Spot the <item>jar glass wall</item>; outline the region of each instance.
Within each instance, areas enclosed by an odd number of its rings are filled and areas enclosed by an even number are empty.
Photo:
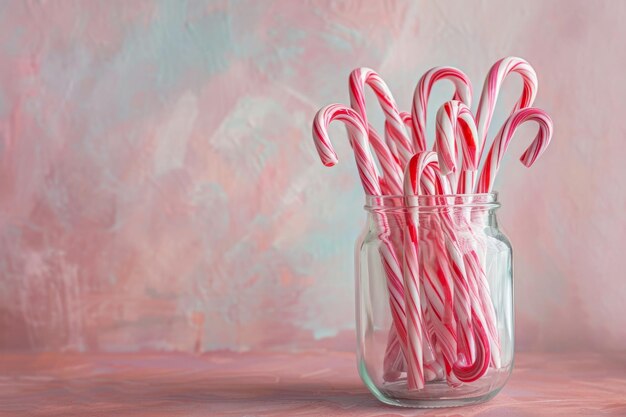
[[[402,196],[369,196],[366,201],[367,225],[356,244],[357,357],[360,376],[372,393],[384,403],[409,407],[442,407],[478,403],[492,398],[506,383],[513,365],[513,308],[512,247],[497,223],[496,211],[499,206],[496,193],[446,196],[419,196],[409,202]]]

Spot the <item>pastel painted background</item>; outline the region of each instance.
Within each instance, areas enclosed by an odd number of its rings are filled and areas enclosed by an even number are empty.
[[[408,111],[414,85],[422,72],[435,65],[459,66],[472,78],[477,95],[489,66],[500,57],[518,54],[532,63],[539,75],[540,89],[536,105],[550,112],[556,125],[552,147],[530,171],[516,161],[530,137],[513,144],[499,180],[502,201],[501,222],[515,245],[517,344],[519,350],[624,350],[626,346],[626,237],[625,122],[626,2],[538,1],[475,2],[351,1],[293,1],[131,2],[9,1],[0,3],[0,350],[122,351],[151,350],[197,351],[330,347],[353,350],[353,242],[363,223],[362,197],[343,127],[332,128],[342,162],[331,170],[320,165],[310,135],[310,124],[316,109],[331,102],[348,102],[347,75],[356,66],[372,66],[387,80],[401,106]],[[506,83],[495,122],[502,122],[521,88],[519,79]],[[436,89],[431,112],[451,94],[448,85]],[[372,119],[380,125],[380,111]]]

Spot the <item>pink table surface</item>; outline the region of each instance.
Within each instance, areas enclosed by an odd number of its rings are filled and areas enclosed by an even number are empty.
[[[53,353],[31,354],[3,354],[0,358],[0,416],[336,416],[581,416],[626,416],[626,354],[518,354],[514,373],[504,390],[490,402],[477,406],[432,410],[416,410],[395,408],[378,403],[368,392],[357,376],[354,354],[343,352],[311,351],[296,353],[259,352],[249,353],[222,352],[197,355],[166,353],[106,354],[73,354]]]

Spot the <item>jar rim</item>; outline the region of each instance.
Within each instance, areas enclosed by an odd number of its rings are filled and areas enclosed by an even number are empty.
[[[459,194],[423,195],[410,196],[400,195],[371,195],[367,194],[364,209],[368,211],[393,210],[411,209],[416,208],[422,209],[451,208],[473,208],[494,209],[500,207],[497,191],[489,193]]]

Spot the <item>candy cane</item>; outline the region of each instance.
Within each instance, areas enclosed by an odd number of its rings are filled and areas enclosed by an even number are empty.
[[[488,333],[486,337],[490,347],[488,351],[481,350],[481,352],[491,354],[494,367],[501,368],[499,334],[497,328],[497,320],[484,268],[484,264],[476,253],[478,249],[473,241],[458,243],[456,236],[466,234],[473,236],[479,236],[481,232],[474,232],[468,220],[470,213],[466,212],[461,216],[442,215],[447,235],[451,237],[449,243],[447,237],[445,250],[450,258],[451,269],[455,275],[462,299],[466,300],[469,291],[469,298],[472,308],[472,322],[476,320],[481,321],[480,332],[487,328]],[[472,342],[472,335],[470,326],[465,326],[460,329],[466,334],[462,341],[468,341],[464,346],[467,354],[472,360],[476,357]],[[446,189],[434,191],[446,194]],[[462,308],[467,312],[467,304],[462,304]]]
[[[461,258],[461,250],[455,234],[456,230],[449,215],[442,213],[440,222],[433,218],[430,224],[436,238],[432,240],[438,254],[435,259],[429,262],[444,264],[439,266],[440,270],[445,274],[449,275],[454,285],[454,309],[456,318],[458,341],[463,356],[458,357],[456,361],[447,365],[448,375],[448,383],[453,386],[461,382],[471,382],[481,377],[487,370],[491,353],[491,345],[488,333],[485,328],[485,321],[475,293],[471,293],[471,280],[464,269],[464,262]]]
[[[345,106],[337,104],[332,104],[320,109],[314,119],[312,131],[314,142],[322,163],[326,166],[332,166],[339,162],[328,134],[328,126],[335,120],[342,121],[347,127],[361,181],[366,194],[377,196],[381,195],[380,177],[368,145],[366,125],[356,111]],[[386,217],[382,214],[376,217],[380,233],[379,237],[383,243],[379,248],[381,259],[387,278],[387,286],[389,293],[392,318],[399,337],[402,350],[406,353],[407,345],[405,323],[406,319],[403,292],[404,293],[401,267],[392,244],[388,238],[389,228]]]
[[[367,131],[361,117],[353,110],[345,106],[338,104],[331,104],[319,110],[315,117],[312,131],[315,145],[322,163],[326,166],[334,166],[338,161],[338,159],[328,135],[328,127],[332,121],[337,120],[344,122],[350,132],[351,142],[354,152],[358,172],[362,182],[363,187],[366,193],[372,195],[381,195],[380,182],[379,180],[380,176],[377,168],[374,162],[367,140]]]
[[[418,152],[427,150],[426,130],[427,112],[427,104],[434,84],[438,81],[446,79],[452,81],[455,87],[454,100],[459,100],[468,106],[471,106],[472,94],[471,82],[467,76],[461,71],[452,67],[435,67],[426,72],[420,79],[414,93],[412,111],[414,149]]]
[[[487,370],[491,353],[491,345],[490,336],[486,328],[486,320],[482,311],[481,301],[473,286],[465,265],[466,257],[456,236],[456,227],[450,213],[443,212],[436,218],[432,218],[430,223],[431,235],[418,241],[425,246],[425,252],[431,256],[423,261],[425,290],[428,291],[428,285],[434,281],[431,277],[438,275],[442,284],[453,290],[454,300],[453,305],[447,307],[454,309],[457,323],[456,328],[453,323],[444,324],[444,328],[455,329],[454,339],[444,338],[449,344],[438,345],[444,356],[450,384],[456,384],[455,379],[461,382],[470,382],[481,377]],[[405,171],[405,194],[416,189],[414,185],[407,190],[407,181],[417,182],[420,171],[409,171],[415,164],[423,163],[424,168],[421,172],[420,189],[428,194],[438,191],[449,194],[450,189],[439,170],[436,153],[422,153],[421,161],[416,155]],[[437,298],[428,298],[435,318],[446,317],[445,310],[441,310],[440,302],[444,293],[440,291]],[[460,334],[459,342],[464,356],[459,362],[456,358],[455,342],[457,342],[456,333]],[[417,223],[413,217],[409,217],[408,228],[416,227]],[[439,334],[435,334],[437,340],[441,339],[441,326],[439,326]],[[431,292],[427,295],[437,294],[437,292]],[[407,175],[414,177],[407,179]],[[418,234],[411,231],[412,235]],[[436,220],[440,218],[442,223]]]
[[[383,194],[392,195],[398,195],[402,194],[402,178],[403,174],[395,157],[391,153],[389,148],[381,139],[371,126],[369,128],[369,139],[375,154],[376,154],[383,172],[383,177],[381,180],[381,190]],[[406,368],[406,361],[401,346],[400,336],[393,322],[389,333],[388,345],[385,354],[383,366],[384,366],[384,380],[389,381],[396,380]],[[390,241],[393,243],[392,235],[396,232],[402,230],[401,220],[392,215],[392,225],[387,229],[390,233]],[[376,215],[382,220],[387,220],[382,213]],[[399,246],[394,245],[396,252],[403,249]]]
[[[500,339],[497,327],[497,319],[489,286],[484,267],[484,263],[478,255],[476,245],[470,242],[468,252],[464,254],[464,259],[473,305],[477,320],[481,323],[482,329],[486,329],[490,346],[491,358],[494,367],[498,370],[501,366],[500,345]],[[471,235],[475,235],[470,224],[466,223],[465,225]]]
[[[443,104],[437,113],[435,149],[439,156],[439,165],[443,174],[449,176],[452,188],[461,194],[471,190],[466,187],[473,184],[473,172],[477,170],[480,157],[478,151],[477,130],[475,121],[470,109],[460,101],[453,100]],[[458,176],[453,175],[457,170],[457,163],[459,147],[457,143],[457,137],[461,142],[461,155],[462,165]]]
[[[465,270],[464,255],[461,250],[456,235],[456,227],[451,216],[447,212],[443,212],[436,217],[430,217],[430,226],[434,231],[433,236],[430,240],[439,255],[434,259],[435,264],[439,263],[439,270],[443,271],[453,285],[454,291],[454,301],[452,306],[455,313],[457,341],[464,355],[464,361],[482,369],[484,362],[483,358],[476,359],[476,354],[473,321],[482,314],[475,315],[472,309],[476,301],[470,297],[470,284]],[[451,188],[440,171],[437,163],[431,163],[422,179],[422,186],[426,193],[433,195],[437,193],[447,195],[451,193]],[[456,356],[452,356],[447,359],[448,365],[448,382],[455,386],[460,380],[456,374],[458,366],[455,361]],[[466,375],[475,372],[475,368],[464,367],[460,368],[461,379]],[[441,217],[441,223],[437,220]]]
[[[386,130],[394,142],[395,150],[406,161],[413,154],[413,150],[409,135],[401,118],[394,98],[388,87],[381,77],[374,70],[367,68],[357,68],[350,73],[349,81],[350,105],[360,115],[367,126],[368,120],[364,93],[365,85],[370,86],[374,92],[379,103],[384,113],[386,121]]]
[[[477,145],[477,133],[474,119],[468,107],[457,101],[451,101],[444,104],[437,113],[437,123],[436,148],[439,152],[439,161],[442,168],[442,173],[447,173],[453,188],[459,193],[472,192],[474,181],[475,173],[479,160]],[[468,253],[461,253],[456,246],[447,242],[447,251],[450,257],[453,270],[463,278],[461,292],[462,298],[469,297],[468,303],[473,304],[478,318],[489,331],[490,349],[496,367],[500,367],[500,347],[496,324],[497,320],[491,299],[489,288],[484,271],[484,266],[475,255],[475,247]],[[462,159],[462,168],[459,174],[457,187],[455,176],[451,175],[456,169],[456,163],[458,155],[457,136],[461,137]],[[465,217],[469,218],[470,212],[457,218],[462,222],[454,227],[465,227],[473,236],[473,231]],[[470,352],[470,356],[473,361],[474,355],[471,331],[462,340],[467,342],[466,347]],[[463,317],[467,316],[468,304],[463,304]],[[462,330],[471,330],[469,326],[462,326]],[[449,234],[456,234],[456,230],[450,229]]]
[[[539,126],[538,133],[533,141],[523,154],[520,159],[525,166],[530,167],[546,149],[552,137],[553,126],[550,117],[542,110],[534,108],[524,108],[513,113],[506,121],[498,133],[488,153],[483,167],[478,178],[477,193],[486,193],[491,191],[503,157],[517,128],[526,121],[535,121]],[[494,309],[488,294],[488,286],[484,270],[478,269],[473,271],[480,287],[478,291],[482,296],[482,302],[485,312],[495,316],[495,312],[487,310],[487,308]],[[489,326],[492,342],[497,341],[497,329],[493,326]],[[493,356],[495,366],[499,368],[499,357]],[[474,253],[474,263],[480,264],[478,256]]]
[[[418,235],[419,215],[412,211],[407,214],[407,228],[408,232],[405,238],[404,259],[404,277],[405,299],[407,319],[408,359],[408,384],[410,389],[420,389],[423,385],[423,343],[424,321],[422,314],[419,285],[420,281],[419,270],[419,245],[420,239]],[[433,314],[436,322],[433,327],[438,342],[448,363],[454,363],[456,352],[456,340],[451,312],[452,306],[452,286],[448,283],[442,283],[449,275],[442,275],[431,269],[435,265],[429,262],[424,262],[424,288],[427,293],[427,297],[433,306]],[[418,202],[417,195],[423,192],[422,178],[427,167],[437,161],[437,154],[433,152],[422,152],[415,155],[409,162],[406,168],[404,179],[404,193],[407,206],[416,206]]]
[[[421,306],[419,288],[419,269],[418,240],[417,235],[412,234],[404,238],[404,290],[407,322],[408,358],[407,356],[408,367],[407,376],[409,389],[420,389],[424,387],[423,359],[423,341],[424,325]],[[409,228],[410,232],[417,228]]]
[[[519,160],[526,166],[529,167],[538,159],[548,146],[552,136],[553,126],[552,121],[548,114],[542,110],[535,108],[526,108],[517,111],[508,118],[498,133],[490,149],[479,177],[477,188],[477,193],[484,193],[491,192],[495,178],[499,169],[501,161],[517,128],[523,123],[527,121],[535,121],[539,126],[538,133],[531,144],[525,151]]]
[[[512,57],[506,57],[498,61],[491,67],[485,80],[478,108],[476,113],[476,117],[480,147],[479,147],[481,156],[485,147],[488,131],[493,115],[498,96],[503,83],[507,76],[513,72],[519,73],[523,80],[524,85],[521,97],[517,101],[511,113],[511,114],[520,109],[532,106],[538,90],[538,81],[536,73],[530,64],[522,58]]]
[[[427,306],[426,315],[430,323],[429,327],[430,337],[434,342],[435,349],[442,359],[448,383],[452,386],[457,386],[459,382],[454,373],[454,368],[457,361],[457,351],[458,345],[457,334],[459,330],[456,320],[459,301],[456,292],[456,286],[447,253],[443,243],[443,234],[437,220],[431,216],[427,216],[423,227],[419,229],[419,244],[423,246],[421,253],[422,267],[422,280]],[[418,190],[425,195],[450,194],[450,186],[438,170],[436,154],[424,152],[421,161],[423,168]],[[408,222],[409,228],[418,226],[417,219]],[[405,172],[405,185],[407,181],[407,176],[416,174]],[[464,337],[468,332],[464,329],[460,329]],[[464,346],[469,343],[462,340],[460,345]],[[413,184],[417,182],[417,177],[413,176]],[[461,320],[463,325],[467,325],[467,320]],[[410,161],[407,171],[411,168]],[[460,301],[465,305],[469,303]],[[439,202],[433,201],[434,205]]]
[[[381,189],[384,194],[393,195],[402,195],[402,180],[403,174],[396,158],[391,153],[389,148],[381,139],[371,126],[369,128],[369,138],[374,152],[377,156],[384,175],[381,181]],[[401,342],[399,333],[393,323],[389,333],[389,338],[384,360],[384,377],[386,381],[396,380],[406,368],[406,360],[401,349]],[[394,242],[393,236],[403,229],[402,221],[393,215],[391,220],[392,224],[388,230],[390,233],[390,242]],[[434,369],[429,365],[427,378],[433,378],[438,369]],[[394,244],[395,252],[402,251],[402,247]],[[376,214],[383,219],[384,214]]]
[[[387,147],[383,146],[374,129],[369,128],[370,141],[378,158],[384,173],[383,191],[387,194],[401,194],[400,178],[402,173],[398,174],[397,170],[404,166],[413,153],[412,143],[405,122],[400,115],[394,98],[388,87],[379,75],[374,71],[368,68],[358,68],[351,73],[349,80],[350,86],[349,90],[351,107],[357,111],[367,126],[367,116],[364,92],[366,84],[372,88],[385,115],[385,133]],[[393,363],[397,364],[399,360],[386,360],[387,364]],[[393,161],[389,156],[393,155]]]

